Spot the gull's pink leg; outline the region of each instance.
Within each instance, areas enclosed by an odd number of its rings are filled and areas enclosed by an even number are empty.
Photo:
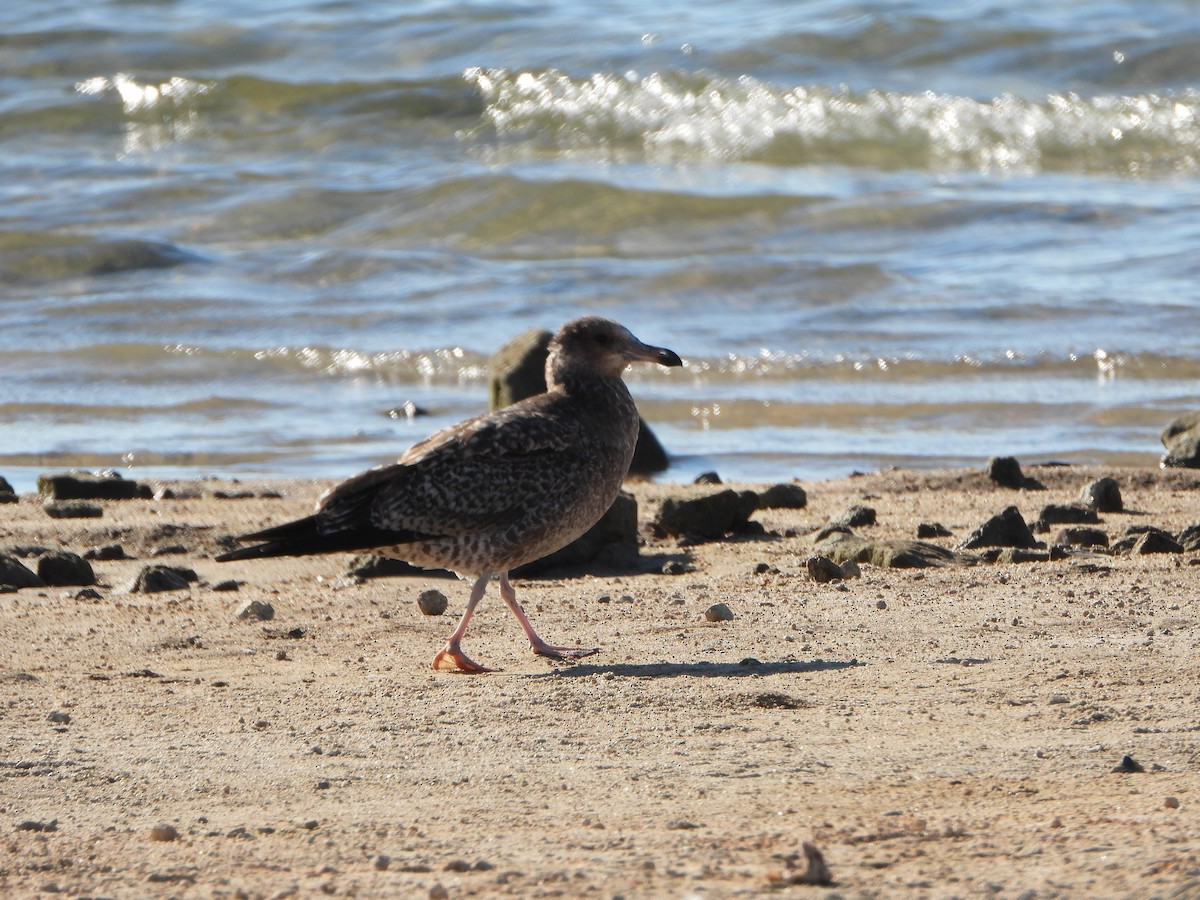
[[[501,573],[500,578],[500,592],[502,598],[516,617],[527,637],[535,654],[559,659],[576,658],[592,655],[598,652],[598,648],[565,647],[548,644],[537,634],[516,598],[516,594],[508,579],[507,573]]]
[[[465,635],[470,620],[476,607],[484,595],[491,573],[486,573],[479,577],[472,588],[467,606],[457,626],[444,647],[435,656],[431,667],[436,670],[452,669],[471,674],[498,671],[477,663],[468,657],[461,649],[461,640]]]

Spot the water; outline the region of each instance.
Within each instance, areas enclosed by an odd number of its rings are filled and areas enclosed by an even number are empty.
[[[715,468],[728,479],[819,478],[886,466],[977,465],[993,454],[1084,462],[1154,464],[1161,425],[1200,404],[1200,3],[1093,3],[753,2],[570,3],[174,2],[32,0],[0,12],[0,474],[27,491],[38,472],[70,466],[121,468],[133,476],[339,476],[390,459],[433,429],[485,408],[487,355],[513,335],[588,312],[609,315],[686,358],[685,370],[630,372],[631,388],[674,460],[668,480]],[[406,401],[430,413],[409,419]]]

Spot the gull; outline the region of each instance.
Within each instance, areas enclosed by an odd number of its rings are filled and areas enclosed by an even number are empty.
[[[516,618],[536,654],[557,659],[573,659],[595,654],[598,649],[552,645],[541,638],[529,621],[508,578],[508,571],[565,547],[592,527],[612,505],[628,472],[639,428],[638,410],[621,376],[629,363],[643,360],[672,368],[684,364],[675,352],[643,343],[618,323],[589,315],[566,323],[551,340],[546,366],[547,392],[443,429],[410,448],[396,463],[369,469],[326,491],[311,516],[238,537],[239,542],[259,542],[216,557],[222,561],[368,550],[422,567],[447,569],[474,581],[463,616],[433,660],[432,667],[470,673],[495,671],[471,659],[462,649],[463,637],[491,579],[498,578],[500,596]]]

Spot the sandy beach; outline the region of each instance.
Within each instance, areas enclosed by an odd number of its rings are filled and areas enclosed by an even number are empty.
[[[915,539],[918,523],[938,522],[952,533],[930,542],[952,549],[988,517],[1014,504],[1031,523],[1045,504],[1076,502],[1082,485],[1104,474],[1119,481],[1126,512],[1101,514],[1099,527],[1114,541],[1131,526],[1152,525],[1176,533],[1200,519],[1200,472],[1029,466],[1046,491],[1001,489],[977,471],[889,472],[806,484],[807,508],[756,512],[763,531],[700,544],[653,536],[647,524],[673,485],[633,484],[644,539],[640,571],[602,571],[515,583],[530,616],[547,639],[602,648],[577,664],[535,658],[493,588],[472,625],[466,651],[503,671],[474,677],[431,671],[428,664],[466,602],[467,584],[436,577],[348,578],[346,556],[216,564],[226,537],[307,513],[325,484],[173,482],[170,497],[99,502],[101,518],[51,519],[33,494],[0,508],[0,547],[36,570],[37,548],[83,552],[118,544],[128,558],[95,560],[96,587],[31,587],[0,595],[0,895],[7,897],[757,897],[1200,897],[1200,554],[1075,552],[1053,562],[950,564],[913,570],[861,566],[861,578],[816,584],[806,571],[816,531],[853,503],[874,508],[878,524],[854,529],[862,537]],[[193,569],[198,579],[182,590],[130,593],[136,574],[150,563]],[[833,884],[803,885],[806,842],[823,856]],[[450,598],[445,616],[422,615],[415,598],[434,587]],[[273,619],[238,618],[238,610],[255,599],[273,607]],[[722,602],[734,613],[730,621],[706,622],[704,611]]]

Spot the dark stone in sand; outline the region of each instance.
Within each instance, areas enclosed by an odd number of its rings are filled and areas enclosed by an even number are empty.
[[[94,572],[89,562],[78,555],[67,551],[52,551],[38,558],[38,575],[48,586],[88,586],[96,583]]]
[[[986,470],[988,478],[999,486],[1015,489],[1034,490],[1041,490],[1045,487],[1035,479],[1024,476],[1019,463],[1015,457],[992,457],[988,462]]]
[[[842,566],[849,562],[870,564],[882,568],[919,568],[948,565],[961,560],[955,553],[939,546],[918,541],[896,540],[865,540],[844,532],[834,532],[816,545],[816,549],[823,555]]]
[[[790,482],[773,484],[759,494],[759,508],[766,509],[801,509],[807,506],[807,496],[805,490],[798,484]]]
[[[131,558],[126,553],[123,547],[118,544],[114,544],[94,548],[87,550],[84,554],[84,558],[89,560],[106,561],[125,559]]]
[[[1112,768],[1111,772],[1118,774],[1125,774],[1144,773],[1145,769],[1141,764],[1128,755],[1124,755],[1119,764]]]
[[[674,536],[685,536],[696,539],[718,539],[745,526],[750,516],[758,507],[758,496],[752,491],[738,492],[730,489],[698,497],[686,495],[670,497],[665,500],[654,524],[664,533]]]
[[[1061,529],[1054,542],[1056,545],[1063,546],[1092,547],[1107,547],[1109,543],[1108,535],[1103,529],[1077,526]]]
[[[1085,485],[1081,490],[1080,502],[1098,512],[1122,512],[1124,507],[1119,484],[1113,477],[1103,477]]]
[[[18,503],[18,497],[10,483],[2,476],[0,476],[0,504]]]
[[[637,502],[632,495],[622,491],[604,516],[583,535],[567,546],[547,556],[515,569],[512,574],[516,577],[534,577],[553,570],[597,564],[619,568],[627,568],[635,565],[638,559]]]
[[[1184,548],[1168,534],[1158,529],[1143,532],[1137,539],[1130,550],[1130,555],[1143,555],[1163,553],[1184,553]]]
[[[125,479],[117,473],[96,473],[73,472],[56,474],[44,474],[38,477],[38,492],[46,500],[136,499],[152,499],[153,493],[149,486]]]
[[[829,525],[833,527],[840,527],[849,529],[876,524],[877,518],[875,508],[859,505],[852,505],[831,519]]]
[[[924,539],[952,536],[952,532],[940,523],[919,523],[917,530],[917,538]]]
[[[1062,524],[1099,524],[1099,519],[1096,510],[1089,506],[1081,504],[1047,504],[1042,510],[1033,526],[1033,530],[1039,532],[1047,532],[1051,525]]]
[[[53,518],[61,519],[74,518],[98,518],[103,516],[103,509],[96,505],[80,501],[47,501],[43,503],[43,508],[46,514]]]
[[[960,549],[974,549],[984,547],[1015,547],[1029,549],[1037,549],[1042,546],[1036,540],[1016,506],[1010,506],[981,525],[960,545]]]
[[[130,590],[136,593],[151,593],[187,589],[190,581],[196,580],[196,574],[190,570],[160,565],[144,566],[136,577],[133,585]]]
[[[0,553],[0,585],[7,585],[17,589],[32,587],[44,587],[45,585],[41,578],[23,564],[13,555]]]
[[[700,485],[719,485],[723,483],[718,473],[714,471],[708,471],[700,474],[693,480],[693,484]]]
[[[1184,528],[1180,533],[1177,539],[1179,544],[1188,552],[1193,552],[1200,551],[1200,522],[1196,522]]]
[[[1200,468],[1200,412],[1193,412],[1176,418],[1164,428],[1160,436],[1166,450],[1161,459],[1161,466],[1168,467]]]
[[[552,336],[549,331],[533,329],[519,335],[492,355],[489,360],[489,408],[495,410],[546,391],[545,365],[548,354],[548,346]],[[643,420],[639,419],[639,433],[629,475],[644,476],[667,470],[669,463],[667,455],[661,444]]]
[[[844,573],[841,566],[826,556],[818,555],[809,558],[806,562],[807,571],[814,582],[819,583],[825,583],[844,580]]]

